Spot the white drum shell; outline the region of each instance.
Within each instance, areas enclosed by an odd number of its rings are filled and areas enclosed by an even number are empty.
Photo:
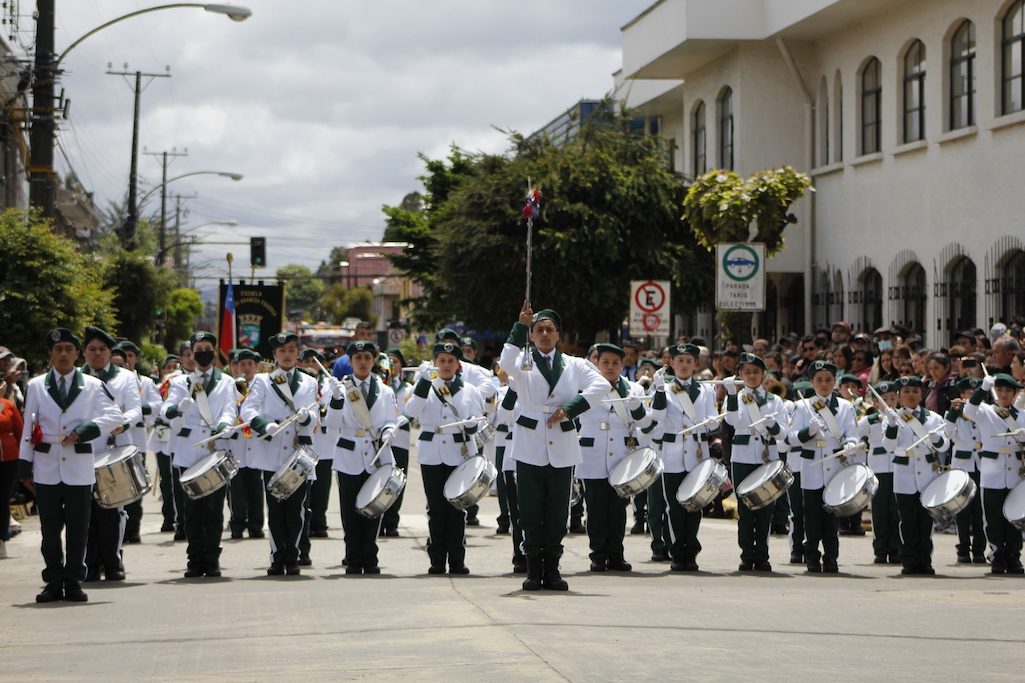
[[[1002,511],[1006,519],[1013,525],[1019,529],[1025,530],[1025,481],[1021,481],[1012,489],[1005,500]]]
[[[475,456],[468,459],[458,466],[449,476],[445,483],[443,493],[446,499],[456,508],[464,511],[473,506],[488,493],[497,476],[497,470],[484,456]]]
[[[870,468],[862,464],[854,464],[846,467],[839,472],[832,478],[823,491],[823,508],[839,517],[847,517],[858,514],[867,508],[878,488],[878,480]]]
[[[145,454],[134,446],[121,446],[97,455],[94,462],[96,483],[93,493],[95,499],[100,507],[106,509],[115,509],[143,498],[152,488],[151,481],[145,467]]]
[[[375,471],[362,486],[356,498],[355,506],[360,515],[372,519],[379,518],[394,504],[406,484],[406,475],[399,466],[392,464],[385,464]]]
[[[768,506],[785,493],[794,481],[794,476],[788,464],[782,461],[772,461],[762,465],[745,478],[736,489],[736,496],[741,500],[752,510],[757,510]]]
[[[969,505],[977,493],[977,486],[965,470],[950,470],[940,475],[926,486],[920,497],[922,505],[935,520],[948,521],[954,519],[956,515]]]
[[[182,475],[180,480],[183,490],[190,499],[197,500],[213,493],[227,485],[238,472],[238,462],[230,451],[216,451],[207,456],[186,470]]]
[[[298,490],[311,474],[315,471],[318,459],[316,454],[309,446],[300,446],[293,454],[275,473],[267,485],[268,492],[278,501],[285,501]]]
[[[628,498],[644,491],[654,484],[663,471],[663,463],[654,450],[648,447],[644,447],[631,452],[615,467],[609,475],[609,484],[621,498]]]
[[[677,489],[676,498],[680,505],[689,512],[698,512],[711,504],[729,482],[728,470],[723,464],[714,459],[705,459],[695,469],[688,473]]]

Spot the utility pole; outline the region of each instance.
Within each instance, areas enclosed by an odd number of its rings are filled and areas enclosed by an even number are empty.
[[[181,152],[177,152],[176,148],[172,148],[171,152],[165,151],[159,153],[155,152],[149,152],[143,151],[145,155],[160,157],[162,166],[161,199],[161,210],[160,223],[158,235],[158,250],[156,256],[156,265],[159,267],[164,265],[167,250],[166,239],[166,226],[167,172],[169,164],[169,158],[184,157],[188,155],[187,148]]]
[[[180,236],[181,210],[181,195],[175,195],[175,218],[174,241],[174,266],[176,271],[181,272],[182,262],[182,254]]]
[[[30,205],[40,209],[44,218],[52,218],[55,213],[55,191],[53,162],[54,150],[55,111],[54,107],[56,71],[54,63],[55,27],[55,0],[37,0],[36,38],[34,72],[32,90],[33,94],[31,114],[29,179],[30,185]]]
[[[165,73],[146,73],[139,71],[127,72],[128,64],[124,65],[124,71],[116,72],[112,71],[109,63],[107,74],[125,77],[134,76],[134,105],[133,128],[128,199],[127,216],[122,233],[122,244],[126,250],[134,249],[134,238],[138,220],[137,191],[137,166],[141,94],[155,78],[170,78],[170,67],[165,67]],[[144,86],[142,81],[144,77],[148,79]]]

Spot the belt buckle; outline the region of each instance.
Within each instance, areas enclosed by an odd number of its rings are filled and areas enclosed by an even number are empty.
[[[354,435],[358,437],[362,437],[366,436],[366,430],[359,429],[354,431]]]
[[[601,431],[608,431],[610,428],[610,424],[607,422],[601,422],[599,427]]]
[[[816,448],[825,448],[827,444],[827,440],[823,440],[819,439],[821,440],[816,440],[815,444]]]

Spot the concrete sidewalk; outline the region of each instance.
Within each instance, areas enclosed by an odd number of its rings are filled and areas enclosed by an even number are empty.
[[[521,577],[510,574],[510,537],[493,535],[498,499],[485,498],[480,515],[484,527],[469,530],[467,562],[473,573],[467,577],[426,576],[424,494],[415,466],[409,479],[399,538],[381,541],[382,576],[344,576],[336,488],[333,492],[330,539],[313,540],[313,566],[300,577],[266,577],[269,548],[267,540],[223,541],[224,578],[184,580],[185,544],[161,533],[158,499],[146,497],[143,544],[125,547],[126,583],[87,583],[88,604],[36,605],[32,599],[41,586],[38,519],[23,522],[24,532],[8,544],[10,558],[0,562],[0,600],[5,637],[0,647],[4,680],[485,680],[851,680],[1022,679],[1020,656],[1025,641],[1025,578],[986,576],[986,568],[954,565],[955,535],[934,536],[936,577],[899,577],[899,567],[872,565],[871,537],[841,537],[841,575],[806,575],[803,566],[788,565],[786,538],[771,538],[775,574],[739,575],[735,522],[704,520],[698,574],[670,574],[667,563],[650,563],[647,537],[627,536],[627,556],[636,570],[629,574],[590,574],[586,536],[569,536],[562,567],[572,589],[567,593],[520,591]]]

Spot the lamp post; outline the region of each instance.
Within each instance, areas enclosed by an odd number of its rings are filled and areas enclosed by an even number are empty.
[[[56,79],[60,73],[60,65],[70,51],[92,35],[114,24],[144,14],[168,9],[189,8],[202,9],[212,13],[224,15],[236,22],[245,20],[253,13],[246,7],[223,4],[197,3],[172,3],[142,9],[123,15],[94,28],[73,42],[61,53],[55,57],[55,0],[37,0],[36,50],[33,77],[33,98],[31,115],[29,179],[30,185],[30,205],[39,208],[45,218],[53,218],[55,211],[55,190],[53,165],[55,118],[54,104]]]

